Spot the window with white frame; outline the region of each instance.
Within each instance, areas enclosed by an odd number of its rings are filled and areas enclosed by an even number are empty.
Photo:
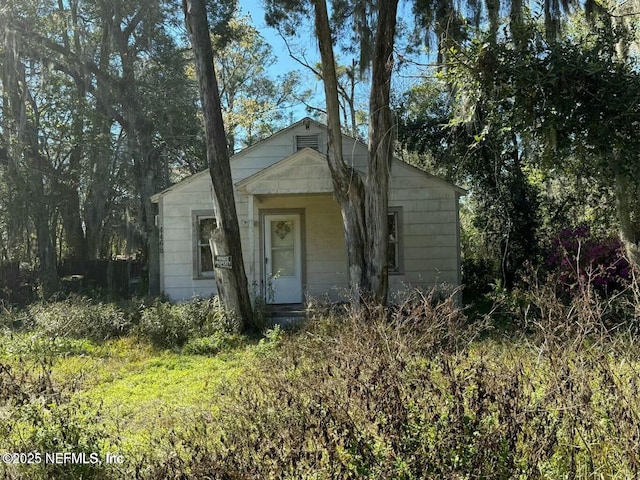
[[[402,240],[401,231],[402,211],[400,207],[389,208],[388,215],[388,233],[389,237],[388,246],[388,272],[391,274],[400,274],[403,270],[403,261]]]
[[[211,210],[204,210],[202,211],[196,211],[192,212],[193,235],[193,260],[194,278],[210,278],[214,276],[213,255],[211,250],[209,241],[212,233],[216,226],[216,220]]]

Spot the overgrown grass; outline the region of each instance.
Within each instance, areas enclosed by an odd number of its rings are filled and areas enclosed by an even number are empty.
[[[34,305],[23,311],[4,309],[2,313],[3,334],[0,340],[0,413],[6,422],[0,433],[0,450],[7,452],[41,452],[41,463],[33,465],[0,465],[6,478],[129,478],[136,469],[141,469],[149,456],[164,458],[157,444],[168,444],[170,432],[179,432],[196,417],[216,410],[215,400],[221,383],[235,381],[245,364],[250,363],[250,341],[234,333],[237,328],[232,317],[214,300],[200,299],[178,305],[143,299],[117,303],[101,303],[85,297],[71,296],[59,302]],[[44,454],[57,452],[95,453],[103,460],[107,452],[118,452],[127,457],[126,466],[75,462],[62,465],[45,463]]]
[[[640,410],[636,401],[640,396],[640,352],[633,323],[636,302],[632,294],[605,300],[587,290],[571,300],[554,294],[552,287],[533,284],[530,289],[501,299],[497,309],[519,327],[504,331],[492,328],[490,315],[482,322],[469,319],[452,300],[415,292],[394,308],[316,318],[294,334],[273,328],[259,342],[234,335],[229,327],[207,330],[207,325],[223,325],[198,312],[185,339],[164,344],[134,325],[126,336],[104,341],[81,339],[72,334],[53,339],[41,330],[5,333],[0,351],[0,411],[6,421],[0,435],[0,450],[22,452],[96,452],[104,459],[107,452],[123,454],[124,464],[4,465],[5,478],[214,478],[332,479],[339,478],[402,479],[441,478],[637,478],[640,474]],[[161,325],[164,317],[172,329],[182,321],[173,306],[152,304],[139,316]],[[180,312],[191,311],[189,306],[179,306]]]
[[[640,473],[637,454],[640,426],[637,407],[638,389],[638,346],[631,332],[610,332],[608,305],[598,298],[587,295],[573,305],[545,292],[532,290],[531,307],[549,313],[543,323],[539,314],[531,329],[486,335],[486,326],[472,325],[450,299],[439,303],[429,296],[415,295],[394,311],[381,311],[367,318],[356,316],[318,321],[301,333],[280,339],[280,346],[251,368],[252,384],[236,384],[225,397],[227,414],[214,419],[204,417],[193,430],[179,436],[180,449],[173,450],[172,460],[155,466],[154,478],[171,477],[183,472],[215,478],[573,478],[637,478]],[[512,309],[512,315],[519,317],[523,312]]]
[[[3,465],[5,478],[135,478],[134,471],[149,462],[164,461],[171,436],[185,431],[197,417],[218,413],[217,397],[224,384],[235,382],[252,358],[251,343],[246,341],[217,355],[189,355],[156,347],[151,343],[132,337],[95,344],[84,340],[82,348],[62,348],[55,342],[56,347],[43,349],[39,342],[32,341],[33,333],[13,333],[2,338],[5,347],[0,364],[0,408],[4,426],[0,428],[0,450],[7,452],[74,452],[97,453],[103,460],[107,452],[120,454],[127,460],[126,465],[73,464]],[[21,351],[21,356],[11,355],[12,351]],[[73,346],[81,341],[73,340]]]

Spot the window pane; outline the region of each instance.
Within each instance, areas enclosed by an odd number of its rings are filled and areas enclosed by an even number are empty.
[[[388,248],[388,268],[390,271],[399,269],[398,268],[397,255],[397,244],[393,243],[389,243]]]
[[[211,249],[208,244],[205,246],[200,246],[200,258],[201,266],[200,264],[201,270],[200,268],[201,273],[210,272],[214,272],[212,254]]]
[[[294,236],[293,231],[294,225],[292,220],[287,221],[277,221],[271,222],[271,247],[292,247],[294,242]]]
[[[399,259],[399,247],[398,224],[398,212],[390,212],[388,215],[388,233],[389,237],[388,252],[388,269],[392,272],[397,272],[400,270]]]
[[[396,222],[397,217],[395,213],[389,213],[388,216],[388,224],[389,242],[396,242],[397,240],[397,220]]]
[[[212,232],[216,226],[216,222],[215,218],[200,218],[199,221],[199,242],[202,246],[202,244],[208,244]]]
[[[279,248],[277,249],[272,249],[272,276],[291,276],[295,275],[294,248]]]

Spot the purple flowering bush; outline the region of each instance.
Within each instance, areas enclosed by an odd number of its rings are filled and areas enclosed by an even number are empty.
[[[584,288],[589,285],[604,294],[620,289],[627,285],[631,278],[630,266],[624,255],[624,248],[618,237],[610,237],[600,238],[593,235],[589,226],[584,223],[575,227],[563,229],[558,233],[553,241],[546,263],[547,267],[557,274],[558,283],[570,290]]]

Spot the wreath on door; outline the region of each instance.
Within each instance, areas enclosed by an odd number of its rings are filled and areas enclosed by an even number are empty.
[[[275,230],[274,230],[277,236],[282,240],[291,232],[291,225],[290,227],[291,222],[289,221],[278,221],[275,226]]]

